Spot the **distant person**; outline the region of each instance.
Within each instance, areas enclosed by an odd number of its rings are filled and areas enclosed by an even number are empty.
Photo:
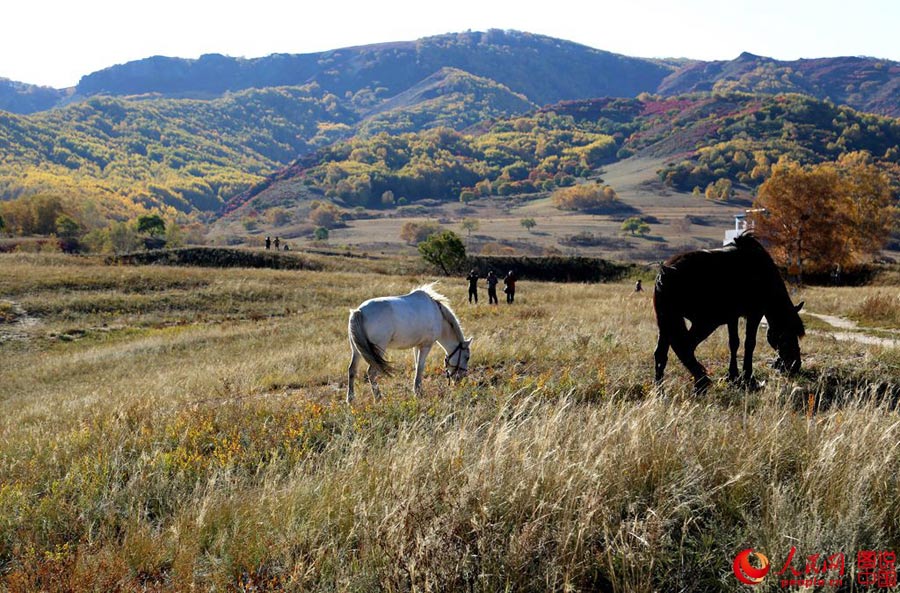
[[[477,305],[478,301],[477,282],[479,277],[475,269],[472,269],[469,274],[466,278],[469,282],[468,287],[468,300],[470,304],[475,303]]]
[[[635,284],[634,288],[634,292],[638,293],[639,292],[643,292],[642,283],[643,282],[639,279],[638,279]]]
[[[279,237],[276,236],[275,240],[274,238],[274,246],[276,251],[279,250],[280,242],[280,241]]]
[[[271,239],[268,235],[265,240],[265,249],[268,250],[271,248]]]
[[[840,264],[836,264],[831,273],[831,278],[832,284],[836,286],[840,284],[841,280],[841,268]]]
[[[506,300],[508,304],[512,304],[514,301],[517,277],[511,269],[504,279],[504,284],[505,286],[504,291],[506,294]]]
[[[486,276],[486,281],[488,289],[489,304],[498,304],[497,290],[497,286],[499,279],[491,269]]]
[[[284,246],[284,251],[289,251],[290,249],[288,244],[286,242]]]

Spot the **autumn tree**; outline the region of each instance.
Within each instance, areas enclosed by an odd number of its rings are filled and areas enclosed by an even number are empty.
[[[284,226],[292,222],[292,214],[283,207],[275,207],[268,210],[267,217],[269,223],[275,226]]]
[[[422,222],[416,221],[407,221],[402,226],[400,232],[400,238],[409,244],[414,245],[418,244],[427,239],[431,236],[440,232],[442,228],[438,223],[427,221]]]
[[[137,249],[141,246],[141,240],[137,233],[131,225],[121,222],[117,222],[110,225],[107,238],[110,249],[116,253],[124,253],[133,251]]]
[[[317,227],[334,228],[342,218],[342,213],[340,209],[333,204],[326,202],[319,202],[317,201],[313,203],[313,207],[310,211],[308,217],[310,222]]]
[[[466,231],[468,237],[471,237],[472,232],[477,231],[479,227],[479,220],[472,218],[465,218],[460,222],[460,226],[462,230]]]
[[[60,247],[65,253],[73,253],[80,250],[79,238],[83,231],[80,224],[69,216],[62,213],[56,220],[56,234],[59,241]]]
[[[721,178],[713,183],[708,184],[705,191],[705,197],[710,200],[722,201],[726,201],[733,196],[733,185],[731,180],[727,178]]]
[[[848,238],[850,250],[858,260],[878,254],[888,240],[897,220],[896,202],[887,176],[871,163],[871,155],[864,152],[846,153],[837,164],[844,181],[844,195],[843,210],[853,231]]]
[[[609,208],[615,206],[618,200],[618,196],[613,188],[609,186],[600,187],[594,184],[582,184],[558,189],[552,194],[551,199],[557,208],[565,210],[593,210]]]
[[[754,206],[761,211],[753,214],[755,233],[769,245],[772,254],[778,262],[788,266],[792,273],[802,274],[804,270],[823,271],[837,265],[847,266],[880,251],[887,239],[896,218],[896,209],[892,207],[893,198],[887,178],[872,165],[858,162],[847,163],[827,163],[805,168],[793,164],[773,168],[772,176],[760,187]]]

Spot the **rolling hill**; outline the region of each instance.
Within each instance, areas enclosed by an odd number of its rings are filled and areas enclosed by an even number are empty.
[[[485,130],[469,135],[442,130],[378,137],[357,136],[327,147],[235,198],[225,209],[230,212],[252,199],[264,204],[266,192],[287,193],[279,186],[300,177],[348,206],[380,207],[382,193],[389,190],[398,196],[456,201],[467,190],[477,196],[539,193],[572,183],[573,177],[586,176],[605,163],[635,155],[669,162],[657,172],[659,181],[683,192],[726,178],[750,188],[764,181],[772,164],[784,159],[809,164],[839,159],[851,153],[866,151],[896,179],[900,181],[900,120],[868,114],[801,95],[764,95],[741,93],[696,93],[677,97],[646,97],[639,99],[604,99],[564,102],[530,114],[496,121]]]

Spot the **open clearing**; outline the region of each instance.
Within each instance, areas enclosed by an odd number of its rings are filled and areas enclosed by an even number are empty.
[[[735,553],[749,547],[764,551],[776,565],[794,545],[801,555],[845,552],[850,566],[857,550],[900,549],[900,420],[895,405],[900,385],[899,349],[846,342],[816,332],[803,340],[804,371],[788,380],[765,366],[772,353],[761,334],[755,364],[764,389],[749,394],[720,382],[703,398],[690,395],[688,375],[673,356],[663,391],[652,386],[652,353],[656,336],[650,294],[633,294],[630,284],[552,284],[521,281],[515,306],[468,306],[462,280],[441,283],[474,343],[470,378],[451,387],[440,376],[440,356],[432,355],[422,398],[410,394],[412,353],[390,352],[403,372],[381,383],[387,396],[377,404],[361,382],[354,408],[342,404],[349,350],[346,334],[347,311],[371,296],[402,293],[432,278],[365,273],[110,266],[83,257],[0,255],[0,301],[5,302],[0,330],[18,337],[0,342],[0,588],[16,591],[118,590],[461,591],[686,591],[741,590],[731,571]],[[896,286],[849,289],[814,288],[799,293],[810,311],[856,319],[867,328],[895,329]],[[717,379],[727,368],[727,332],[720,328],[698,351]]]
[[[720,245],[726,230],[734,227],[734,216],[750,206],[750,200],[742,193],[729,203],[718,203],[667,188],[657,181],[656,171],[665,165],[666,160],[635,157],[608,165],[599,171],[601,181],[616,188],[624,209],[610,214],[592,214],[562,211],[554,207],[547,193],[524,196],[482,198],[467,205],[450,202],[414,210],[415,202],[406,210],[377,210],[367,212],[370,216],[349,221],[346,227],[332,230],[327,243],[370,253],[414,253],[416,249],[400,240],[400,228],[407,221],[436,221],[465,237],[470,253],[541,255],[549,253],[560,253],[602,257],[623,261],[655,261],[686,247],[704,247]],[[215,224],[211,236],[215,240],[222,240],[229,235],[242,236],[252,244],[259,244],[266,235],[284,237],[296,247],[310,244],[310,239],[297,237],[303,225],[294,223],[279,227],[261,225],[258,230],[248,233],[234,220],[223,220]],[[620,231],[622,220],[629,216],[641,216],[650,222],[651,232],[646,238],[626,236]],[[469,237],[459,223],[467,218],[477,220],[479,227]],[[538,225],[530,232],[520,225],[523,218],[534,218]],[[593,240],[571,241],[578,234],[592,234]],[[304,221],[308,209],[301,205],[297,215]]]

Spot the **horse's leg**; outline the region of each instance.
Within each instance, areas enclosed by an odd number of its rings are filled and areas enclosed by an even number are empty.
[[[720,326],[713,322],[698,322],[693,323],[688,333],[689,342],[691,350],[691,354],[696,362],[695,349],[705,340]],[[703,372],[703,376],[694,375],[696,383],[695,388],[700,392],[705,391],[711,383],[707,375],[708,373],[705,367],[697,360],[697,364]]]
[[[740,344],[738,329],[738,319],[736,318],[728,322],[729,345],[730,351],[730,358],[728,376],[728,382],[737,382],[739,379],[739,374],[737,360],[737,354]]]
[[[706,391],[711,384],[707,370],[697,359],[695,355],[695,349],[698,343],[696,338],[704,331],[708,332],[703,336],[704,340],[714,328],[708,330],[694,326],[691,332],[687,331],[683,319],[681,325],[673,334],[671,340],[672,348],[679,359],[694,377],[695,383],[694,389],[696,393],[701,394]]]
[[[354,385],[359,359],[360,356],[355,347],[351,347],[351,359],[348,370],[348,385],[346,397],[346,400],[348,404],[352,403],[354,396]]]
[[[665,369],[667,365],[669,345],[670,346],[668,330],[660,327],[656,349],[654,353],[655,363],[655,382],[660,383],[663,378]]]
[[[424,370],[426,363],[427,357],[432,347],[430,344],[426,346],[422,346],[416,347],[416,364],[414,384],[414,392],[416,395],[420,395],[422,381],[424,374]]]
[[[761,321],[761,315],[757,314],[752,314],[747,316],[746,334],[745,339],[743,369],[743,380],[748,387],[753,388],[758,386],[753,377],[752,361],[756,343],[758,327]]]
[[[381,399],[381,395],[376,379],[377,371],[374,367],[370,365],[367,371],[367,377],[370,383],[373,393],[374,399],[377,401]]]

